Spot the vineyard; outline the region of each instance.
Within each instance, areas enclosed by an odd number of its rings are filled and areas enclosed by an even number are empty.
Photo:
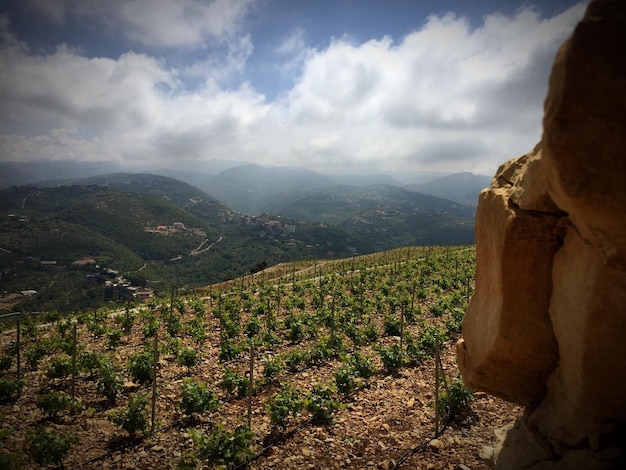
[[[18,324],[9,325],[0,336],[0,468],[42,468],[48,466],[92,469],[245,468],[484,468],[477,453],[491,438],[492,430],[517,416],[519,408],[465,388],[457,375],[453,350],[472,289],[475,264],[475,247],[411,247],[349,259],[285,264],[183,296],[173,291],[168,298],[116,312],[99,310],[63,317],[52,311],[36,319],[25,314]]]

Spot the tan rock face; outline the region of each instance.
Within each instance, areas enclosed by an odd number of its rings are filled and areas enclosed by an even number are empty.
[[[458,347],[458,362],[467,384],[528,406],[527,424],[553,444],[556,458],[573,459],[559,454],[567,446],[580,446],[613,455],[602,447],[602,434],[616,426],[626,428],[626,0],[596,0],[590,3],[586,14],[555,59],[545,105],[543,143],[528,154],[508,162],[499,169],[490,188],[481,193],[476,220],[477,265],[476,289],[463,324],[463,338]]]
[[[537,168],[536,162],[541,158],[541,150],[503,164],[496,174],[491,187],[480,194],[476,217],[477,262],[476,289],[463,323],[463,341],[458,348],[458,362],[465,381],[471,387],[484,390],[511,401],[526,405],[535,405],[545,396],[547,378],[557,365],[557,346],[548,312],[552,286],[552,259],[561,245],[560,232],[560,214],[538,213],[533,206],[554,208],[545,193],[545,185],[533,186],[524,174]],[[529,209],[520,209],[520,204]]]

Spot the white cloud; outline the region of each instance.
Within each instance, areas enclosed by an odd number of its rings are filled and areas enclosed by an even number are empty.
[[[220,87],[221,78],[244,73],[246,61],[254,49],[248,36],[232,37],[230,52],[216,62],[211,58],[181,71],[170,68],[162,59],[131,52],[114,59],[88,57],[64,45],[48,55],[33,55],[11,35],[7,24],[0,23],[0,37],[6,38],[0,51],[0,98],[5,104],[0,110],[0,158],[7,160],[53,158],[111,159],[159,163],[184,159],[225,158],[272,164],[304,165],[323,171],[345,170],[365,172],[420,169],[456,171],[469,170],[492,174],[499,162],[530,149],[540,137],[542,108],[550,65],[557,48],[583,14],[582,4],[546,21],[527,8],[510,18],[499,15],[486,16],[483,26],[473,30],[464,19],[449,15],[429,18],[424,26],[396,42],[389,37],[358,44],[346,38],[334,39],[326,49],[306,49],[302,44],[303,32],[297,30],[283,41],[280,49],[290,57],[284,66],[292,72],[294,55],[301,58],[294,86],[271,103],[247,81],[228,90]],[[199,87],[191,88],[184,83],[189,76],[206,78]],[[182,32],[170,35],[168,45],[187,40]],[[138,39],[141,27],[133,27]]]
[[[288,36],[284,37],[276,49],[279,54],[283,54],[290,55],[297,54],[304,49],[306,49],[306,45],[304,40],[304,36],[305,32],[303,28],[297,26]]]
[[[181,72],[185,77],[204,82],[213,81],[217,83],[227,83],[233,80],[233,77],[238,78],[243,74],[248,59],[251,55],[253,51],[253,45],[249,35],[237,36],[239,37],[229,38],[223,45],[223,53],[219,54],[208,54],[206,58],[201,59],[197,59],[192,63],[181,70]]]
[[[97,22],[115,34],[122,34],[130,40],[144,45],[156,47],[196,46],[203,44],[206,39],[226,36],[235,33],[239,28],[241,22],[253,0],[109,0],[105,2],[100,0],[25,0],[26,7],[46,18],[61,24],[70,16]]]

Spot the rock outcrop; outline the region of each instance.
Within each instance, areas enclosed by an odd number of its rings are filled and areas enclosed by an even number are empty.
[[[463,324],[463,337],[458,346],[458,363],[467,385],[527,406],[525,417],[508,434],[497,468],[523,468],[514,462],[522,443],[544,439],[540,447],[553,455],[548,459],[543,451],[531,468],[616,468],[626,462],[626,222],[626,0],[596,0],[591,2],[582,21],[559,51],[553,65],[545,107],[543,140],[531,153],[504,163],[497,172],[490,187],[480,194],[476,218],[477,267],[476,289]]]

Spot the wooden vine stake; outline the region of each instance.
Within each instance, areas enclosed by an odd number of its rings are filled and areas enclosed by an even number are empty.
[[[18,383],[20,382],[21,378],[21,344],[20,346],[21,338],[21,322],[20,317],[18,317],[16,327],[16,337],[17,359],[17,369],[16,371]],[[22,395],[21,394],[21,387],[18,387],[18,396]]]
[[[247,411],[248,429],[251,429],[252,413],[252,402],[254,382],[253,380],[254,374],[254,343],[252,339],[250,339],[250,348],[249,355],[250,353],[249,364],[249,373],[248,396],[248,407]]]
[[[158,355],[158,332],[156,332],[154,338],[153,363],[153,373],[152,388],[151,411],[151,433],[154,433],[155,421],[156,406],[157,386],[157,377]]]
[[[404,312],[405,308],[404,303],[401,305],[400,314],[400,353],[402,361],[403,363],[404,361],[404,350],[403,346],[404,330]]]
[[[440,421],[439,410],[439,380],[440,374],[438,356],[438,340],[436,337],[435,342],[435,395],[434,393],[435,399],[435,436],[439,436],[439,425]]]
[[[439,411],[439,386],[440,380],[441,378],[445,388],[449,396],[449,391],[446,377],[441,360],[440,353],[439,343],[439,339],[437,336],[435,339],[435,436],[438,436],[440,431],[440,423],[441,417]]]
[[[72,369],[71,392],[71,396],[75,399],[75,387],[77,371],[76,363],[77,349],[77,325],[78,324],[74,323],[72,333]]]

